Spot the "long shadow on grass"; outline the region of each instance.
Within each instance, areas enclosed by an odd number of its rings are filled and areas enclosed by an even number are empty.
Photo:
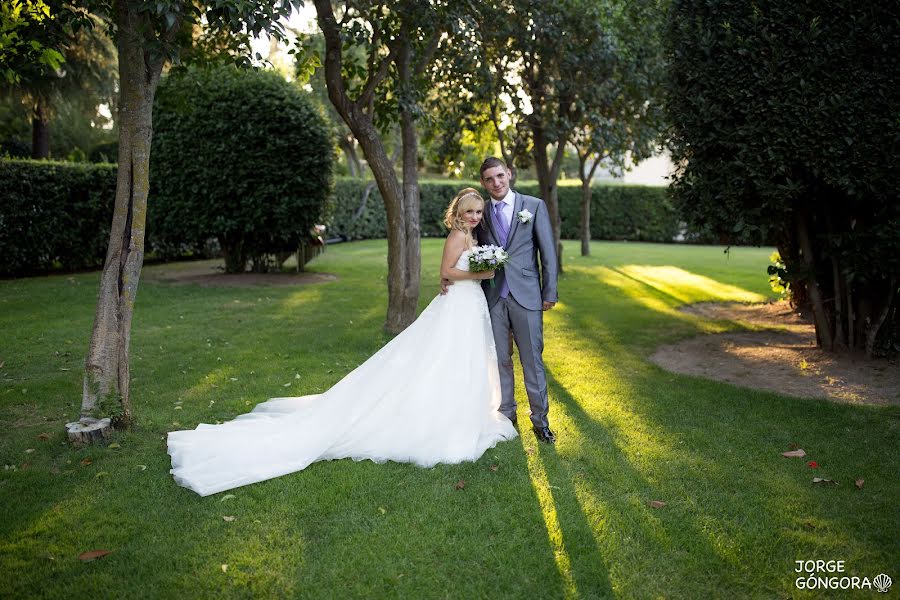
[[[631,576],[643,569],[659,574],[661,556],[671,574],[678,573],[689,578],[701,575],[690,573],[698,556],[713,573],[726,574],[734,566],[714,548],[707,534],[695,526],[689,509],[671,506],[657,510],[649,506],[650,500],[665,499],[672,505],[675,499],[667,495],[670,482],[661,482],[626,455],[619,445],[621,441],[584,409],[582,404],[548,371],[548,379],[553,397],[567,412],[565,435],[581,441],[569,457],[556,457],[556,464],[547,471],[555,472],[550,481],[564,489],[574,489],[574,500],[583,512],[591,515],[593,521],[589,526],[596,544],[605,549],[604,555],[621,560],[627,556],[630,565],[619,571],[632,569]],[[640,593],[649,593],[656,588],[650,581]]]
[[[578,493],[565,461],[554,449],[537,442],[533,448],[526,445],[523,439],[528,469],[537,502],[540,507],[548,539],[552,547],[557,570],[561,578],[564,594],[569,597],[610,598],[615,597],[609,575],[609,566],[594,538],[593,527],[578,500]]]
[[[821,491],[809,487],[809,478],[800,478],[795,467],[777,456],[778,444],[810,418],[800,403],[768,394],[667,374],[643,361],[640,349],[624,346],[633,343],[621,325],[584,308],[591,305],[583,297],[553,314],[550,349],[551,391],[564,415],[557,422],[578,429],[574,439],[582,439],[599,449],[580,447],[574,455],[587,466],[571,461],[565,464],[581,485],[579,498],[586,513],[595,513],[586,504],[593,502],[607,517],[603,523],[624,538],[637,538],[634,543],[645,558],[662,554],[671,557],[666,568],[683,580],[693,578],[751,593],[773,584],[770,565],[786,535],[800,535],[810,517],[807,507],[819,505],[832,520],[820,524],[835,531],[835,539],[857,536],[829,510]],[[654,497],[667,501],[669,506],[659,510],[648,509],[645,502]],[[565,339],[565,351],[553,351]],[[650,570],[660,569],[659,561]],[[599,483],[612,480],[612,486]]]

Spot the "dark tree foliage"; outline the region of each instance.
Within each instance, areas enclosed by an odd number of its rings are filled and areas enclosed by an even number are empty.
[[[212,68],[191,68],[162,80],[156,97],[151,172],[151,191],[155,201],[150,210],[152,231],[160,242],[172,244],[191,243],[200,246],[208,237],[217,237],[226,257],[226,270],[241,273],[250,259],[255,270],[265,270],[272,264],[267,255],[294,251],[309,238],[310,227],[320,222],[332,183],[333,144],[323,118],[306,95],[274,72],[241,69],[229,65]]]
[[[673,183],[674,198],[692,224],[704,228],[729,242],[776,243],[795,302],[812,310],[819,344],[829,350],[865,349],[869,356],[897,347],[897,289],[900,284],[900,204],[897,199],[900,82],[900,3],[841,0],[824,4],[810,0],[791,2],[727,0],[674,0],[667,33],[672,71],[668,92],[668,116],[673,126],[670,146],[675,163],[682,165]]]

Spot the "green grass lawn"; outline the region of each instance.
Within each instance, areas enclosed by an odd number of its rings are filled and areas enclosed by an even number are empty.
[[[770,251],[626,243],[594,243],[591,258],[580,258],[576,242],[566,242],[560,305],[546,316],[545,355],[550,383],[551,421],[560,439],[556,447],[540,446],[526,426],[521,438],[491,450],[477,463],[423,469],[408,465],[342,461],[314,464],[304,471],[203,499],[173,483],[165,447],[165,432],[232,418],[271,397],[323,392],[388,340],[381,331],[386,305],[386,243],[373,241],[332,246],[309,267],[339,276],[338,282],[299,287],[210,288],[143,281],[138,296],[132,341],[132,392],[138,424],[107,447],[69,448],[62,425],[79,414],[82,364],[90,334],[99,275],[92,273],[0,282],[0,511],[0,597],[139,597],[654,598],[813,597],[794,588],[794,560],[844,560],[848,576],[871,577],[887,572],[900,588],[900,486],[897,463],[900,410],[796,399],[666,372],[646,361],[656,344],[696,334],[739,328],[733,323],[707,321],[674,310],[681,303],[709,300],[759,301],[770,297],[765,271]],[[424,240],[422,308],[436,293],[441,240]],[[80,562],[79,553],[99,548],[113,552],[101,560]],[[781,457],[793,442],[808,451],[805,460]],[[519,382],[520,423],[527,424],[527,403]],[[814,475],[837,480],[837,487],[813,486]],[[873,590],[848,595],[883,598]],[[650,508],[651,499],[667,502],[663,508]]]

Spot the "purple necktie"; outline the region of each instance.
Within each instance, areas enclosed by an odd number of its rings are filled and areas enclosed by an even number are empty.
[[[505,248],[509,232],[509,227],[506,222],[505,216],[502,211],[506,203],[501,201],[496,203],[494,207],[495,228],[499,238],[500,245]],[[504,277],[500,289],[500,298],[506,298],[509,294],[509,289],[506,277]]]

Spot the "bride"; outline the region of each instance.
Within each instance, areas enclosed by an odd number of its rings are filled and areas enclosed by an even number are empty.
[[[476,243],[471,233],[481,220],[485,203],[475,188],[460,190],[447,209],[444,221],[450,230],[441,261],[441,276],[456,281],[447,294],[436,296],[419,318],[365,362],[324,393],[301,397],[270,399],[232,421],[217,425],[201,424],[195,429],[169,432],[167,443],[175,482],[204,496],[301,470],[313,462],[343,458],[413,463],[423,467],[477,460],[488,448],[518,435],[511,422],[499,412],[500,386],[496,354],[487,303],[479,281],[494,277],[494,271],[473,273],[468,270],[468,257]]]

